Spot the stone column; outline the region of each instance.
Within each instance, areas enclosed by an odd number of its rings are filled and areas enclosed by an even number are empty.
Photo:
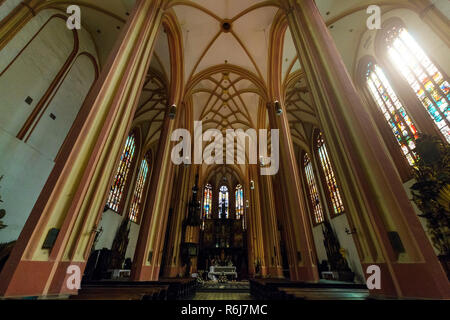
[[[162,131],[160,137],[158,150],[148,196],[148,201],[144,211],[135,252],[131,274],[131,278],[136,281],[155,281],[159,279],[159,274],[162,250],[163,250],[166,228],[168,214],[167,203],[170,199],[170,191],[174,166],[171,160],[171,147],[170,136],[175,126],[175,121],[170,119],[166,113]]]
[[[182,241],[181,237],[182,235],[182,225],[185,218],[191,194],[192,182],[193,181],[192,176],[192,166],[187,167],[179,167],[178,182],[175,186],[176,188],[171,198],[174,200],[174,209],[172,223],[170,227],[170,231],[168,249],[168,256],[166,262],[164,273],[164,276],[170,278],[174,278],[179,274],[181,269],[180,258],[180,245]],[[201,200],[203,190],[200,187],[199,192],[199,196]]]
[[[251,247],[252,258],[249,262],[249,267],[250,273],[256,274],[256,268],[255,264],[258,260],[260,264],[260,275],[265,276],[267,273],[263,244],[263,240],[261,214],[261,205],[259,189],[260,188],[258,176],[259,178],[258,166],[254,165],[249,165],[249,173],[250,181],[254,181],[254,190],[251,189],[248,197],[250,201],[250,205],[248,225],[248,233],[249,247]]]
[[[260,179],[261,187],[260,189],[263,209],[262,212],[262,217],[263,237],[266,259],[266,263],[268,267],[268,273],[271,278],[280,278],[283,276],[280,243],[278,232],[278,228],[275,204],[272,181],[272,177],[266,176],[262,176]]]
[[[311,89],[321,127],[326,139],[328,149],[341,185],[348,219],[355,226],[357,234],[353,235],[359,249],[360,258],[364,271],[370,265],[378,265],[381,270],[381,290],[371,290],[372,294],[400,297],[449,298],[450,294],[448,280],[412,207],[398,174],[385,146],[379,137],[373,133],[376,129],[359,96],[330,34],[313,0],[281,0],[283,5],[295,45]]]
[[[129,132],[150,62],[154,45],[161,24],[163,0],[150,1],[138,0],[131,16],[108,60],[100,77],[90,92],[63,146],[56,164],[28,219],[12,253],[0,276],[0,294],[7,296],[39,296],[53,294],[72,294],[77,292],[66,287],[67,267],[73,265],[79,266],[82,274],[87,261],[114,172],[125,140]],[[52,250],[42,249],[42,245],[51,228],[59,231]]]
[[[274,103],[268,103],[268,109],[269,121],[271,129],[279,129],[280,142],[280,171],[276,176],[279,185],[283,186],[282,190],[285,198],[287,211],[285,215],[284,230],[288,233],[286,236],[289,255],[290,272],[292,280],[312,282],[317,282],[319,279],[314,241],[307,211],[303,197],[300,178],[286,110],[282,105],[283,112],[279,115],[276,114]]]

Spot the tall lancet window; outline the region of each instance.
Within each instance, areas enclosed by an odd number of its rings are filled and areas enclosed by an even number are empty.
[[[236,219],[240,219],[243,217],[244,213],[244,205],[243,192],[243,188],[240,184],[236,186],[235,194],[236,202]]]
[[[313,212],[313,221],[316,225],[321,223],[324,221],[324,217],[322,207],[320,201],[319,194],[315,178],[311,161],[308,155],[306,153],[304,159],[304,169],[308,187],[309,195],[311,201]]]
[[[386,39],[388,47],[388,54],[393,63],[414,91],[421,102],[434,122],[448,142],[450,142],[450,114],[449,101],[450,95],[449,82],[431,61],[419,45],[411,36],[405,28],[401,27],[394,27],[389,31]]]
[[[227,187],[226,186],[222,186],[221,188],[220,186],[219,199],[219,219],[224,218],[228,219],[229,217],[229,192]]]
[[[344,207],[333,169],[332,168],[331,163],[326,146],[324,140],[323,134],[321,132],[318,136],[317,144],[318,152],[324,175],[329,193],[334,215],[339,215],[344,213]]]
[[[141,214],[143,198],[145,188],[149,173],[149,157],[147,154],[141,162],[141,164],[135,188],[131,202],[130,210],[129,215],[130,220],[136,223],[138,222],[139,215]]]
[[[207,184],[204,189],[203,204],[204,202],[203,209],[203,218],[205,219],[209,219],[211,218],[212,200],[212,186],[209,184]]]
[[[125,146],[122,154],[120,160],[119,166],[111,187],[110,191],[106,205],[111,209],[118,212],[121,200],[122,200],[125,187],[128,178],[136,148],[135,138],[134,133],[127,138]]]
[[[417,155],[414,151],[416,147],[415,141],[418,137],[418,132],[415,125],[395,93],[381,68],[377,65],[369,62],[366,76],[367,80],[367,84],[370,91],[379,108],[392,130],[394,135],[410,165],[414,165],[417,159]]]

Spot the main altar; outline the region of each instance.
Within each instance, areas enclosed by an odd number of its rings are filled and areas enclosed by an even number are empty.
[[[200,237],[200,248],[198,264],[198,270],[203,270],[205,275],[203,280],[219,281],[244,279],[247,278],[248,270],[246,243],[246,233],[243,227],[243,222],[241,219],[225,218],[214,218],[203,220]]]

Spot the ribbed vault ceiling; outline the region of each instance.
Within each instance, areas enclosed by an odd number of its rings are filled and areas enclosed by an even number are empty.
[[[175,16],[182,34],[184,61],[184,81],[185,85],[200,77],[184,99],[192,106],[194,120],[202,120],[205,129],[214,128],[219,130],[256,128],[261,125],[259,108],[264,106],[260,95],[261,85],[268,87],[269,43],[271,26],[279,9],[275,0],[173,0],[169,2],[168,8]],[[408,0],[389,1],[381,0],[315,0],[320,12],[327,24],[346,65],[350,72],[354,69],[354,60],[361,36],[366,29],[367,5],[378,4],[385,10],[395,7],[405,7],[412,3]],[[302,71],[289,29],[284,38],[282,61],[282,80],[286,95],[286,105],[294,142],[302,147],[308,145],[308,128],[317,124],[312,103],[305,80],[301,75]],[[136,121],[150,127],[147,142],[157,141],[158,137],[170,79],[170,57],[167,37],[162,27],[156,43],[147,83],[139,107]],[[104,63],[128,17],[136,0],[74,0],[83,10],[82,24],[92,34],[99,53],[100,61]],[[448,1],[431,0],[439,10],[450,16]],[[227,72],[225,67],[213,74],[206,71],[217,66],[234,66]],[[67,6],[67,1],[61,1],[61,11]],[[164,96],[154,94],[162,90],[166,92]],[[242,72],[232,72],[238,67]]]

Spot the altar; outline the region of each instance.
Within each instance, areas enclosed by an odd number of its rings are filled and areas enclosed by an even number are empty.
[[[221,278],[226,277],[227,279],[236,280],[237,278],[236,266],[210,266],[210,269],[208,274],[208,278],[211,280],[216,281],[220,279]]]

